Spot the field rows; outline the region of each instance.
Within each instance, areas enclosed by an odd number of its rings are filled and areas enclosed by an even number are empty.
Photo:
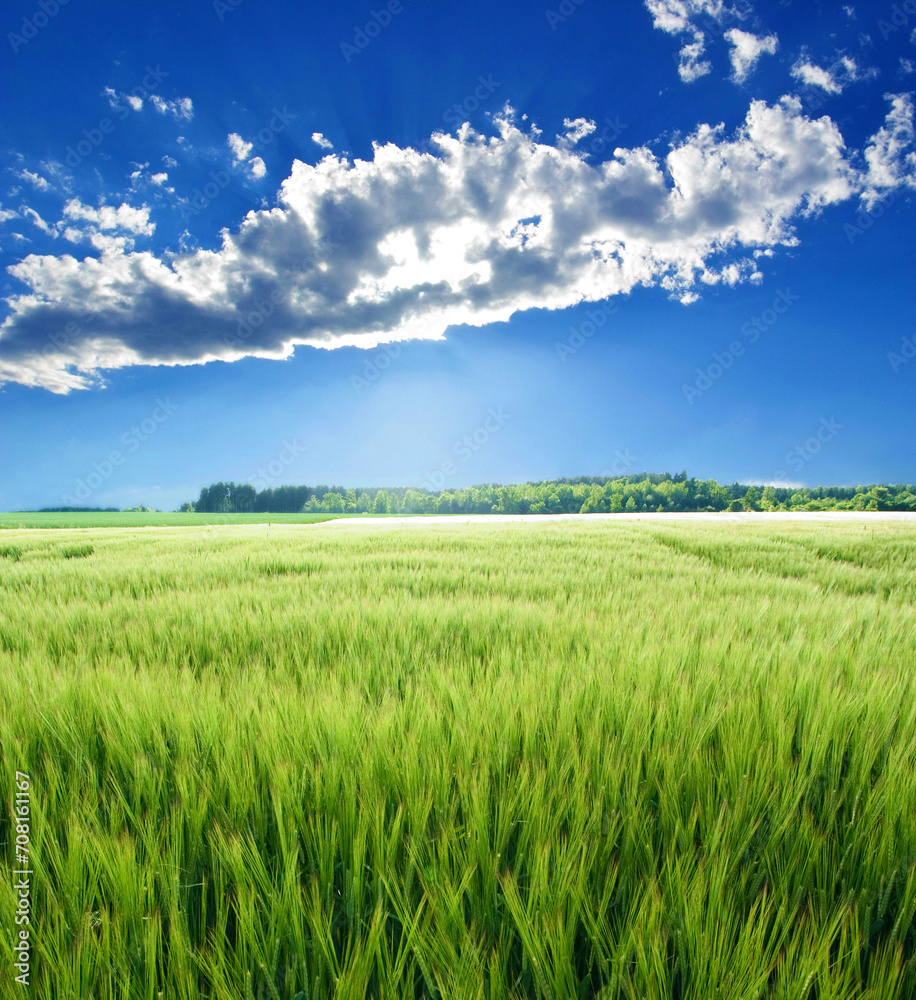
[[[250,526],[172,531],[5,531],[0,538],[0,762],[5,790],[19,769],[33,781],[35,996],[112,998],[368,997],[551,998],[762,998],[903,1000],[916,994],[916,529],[897,525],[613,523],[371,532]],[[0,927],[11,940],[14,895],[7,878],[0,885]],[[0,815],[0,846],[12,862],[10,812]]]

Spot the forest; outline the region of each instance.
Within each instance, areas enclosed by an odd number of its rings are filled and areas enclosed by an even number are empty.
[[[341,486],[280,486],[259,491],[249,484],[218,482],[202,488],[197,501],[181,504],[181,512],[220,513],[457,514],[535,514],[644,512],[786,511],[852,510],[857,511],[916,511],[916,488],[913,484],[806,487],[785,487],[730,484],[690,477],[685,473],[642,473],[618,477],[576,477],[511,485],[487,484],[436,492],[409,487],[348,489]]]

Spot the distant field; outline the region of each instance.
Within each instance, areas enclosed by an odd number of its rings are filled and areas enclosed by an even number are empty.
[[[13,528],[42,528],[159,527],[188,527],[210,525],[278,524],[317,523],[329,520],[342,515],[328,514],[222,514],[95,512],[83,513],[62,513],[15,512],[0,514],[0,529]]]
[[[31,780],[33,996],[133,1000],[397,998],[476,1000],[778,1000],[913,1000],[916,988],[916,527],[903,523],[734,523],[635,521],[350,532],[328,524],[305,531],[274,523],[194,530],[6,531],[0,538],[0,781],[10,803],[17,769]],[[13,940],[16,898],[8,875],[0,881],[0,935]],[[0,811],[0,851],[15,868],[9,806]],[[0,998],[17,997],[3,969]]]

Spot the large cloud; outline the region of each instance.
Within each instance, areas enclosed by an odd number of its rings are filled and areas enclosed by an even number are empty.
[[[794,98],[772,105],[754,101],[741,127],[729,137],[722,126],[702,126],[660,161],[648,148],[618,149],[610,161],[592,165],[576,151],[577,130],[552,146],[517,128],[511,111],[497,118],[498,135],[485,137],[464,126],[457,136],[433,135],[435,155],[389,145],[376,147],[371,162],[329,155],[313,167],[297,160],[279,192],[278,208],[248,213],[237,232],[224,231],[221,249],[183,254],[132,252],[112,241],[94,258],[30,255],[9,270],[31,290],[8,301],[12,311],[0,328],[0,379],[65,392],[99,383],[103,370],[138,364],[191,364],[250,356],[285,358],[298,343],[330,348],[412,338],[440,338],[451,324],[481,325],[533,307],[555,309],[620,294],[638,285],[659,285],[688,303],[702,284],[757,279],[755,252],[794,241],[792,220],[861,192],[865,183],[850,162],[842,137],[830,118],[808,119]],[[121,211],[135,233],[146,228],[146,218]],[[99,208],[93,218],[113,222],[118,218]]]

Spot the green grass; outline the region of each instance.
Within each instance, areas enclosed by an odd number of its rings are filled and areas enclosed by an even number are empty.
[[[76,528],[196,527],[214,525],[273,524],[306,524],[323,522],[343,515],[327,514],[286,514],[282,513],[240,514],[207,514],[164,512],[97,512],[75,513],[11,512],[0,514],[0,529],[43,528],[47,529]]]
[[[63,998],[465,998],[740,1000],[911,1000],[916,991],[916,531],[907,525],[611,523],[352,532],[259,525],[168,531],[9,531],[0,540],[0,780],[9,803],[16,769],[32,776],[34,997]],[[14,939],[12,878],[0,880],[0,933]],[[10,811],[0,813],[0,848],[12,867]],[[22,997],[6,969],[0,972],[0,997]]]

